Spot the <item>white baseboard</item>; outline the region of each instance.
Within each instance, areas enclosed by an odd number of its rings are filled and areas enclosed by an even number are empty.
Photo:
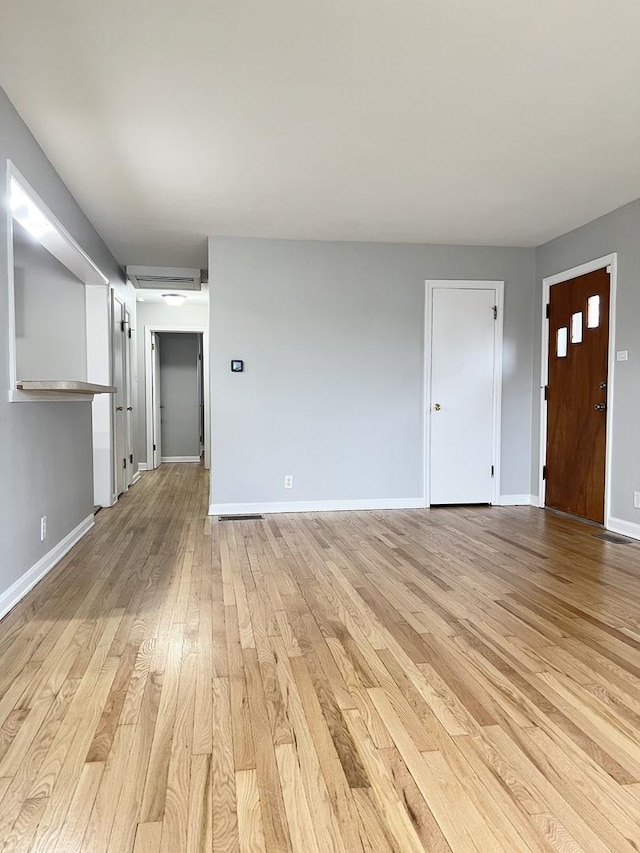
[[[290,513],[363,510],[408,509],[424,508],[424,498],[391,498],[389,499],[377,499],[322,501],[276,502],[235,503],[211,504],[209,508],[209,515],[269,514],[276,513]]]
[[[160,458],[162,463],[199,463],[201,458],[200,456],[184,456],[164,457],[164,456]]]
[[[635,522],[631,522],[621,519],[610,517],[606,527],[609,531],[640,540],[640,524]]]
[[[537,497],[529,494],[501,495],[499,499],[498,505],[503,506],[536,506],[537,508],[539,502]]]
[[[139,469],[133,476],[132,479],[131,486],[135,485],[141,477],[141,473]]]
[[[5,591],[0,596],[0,619],[8,613],[68,552],[95,524],[94,515],[92,514],[87,517]]]
[[[146,462],[139,462],[138,465],[138,472],[142,472],[150,470],[149,467]]]

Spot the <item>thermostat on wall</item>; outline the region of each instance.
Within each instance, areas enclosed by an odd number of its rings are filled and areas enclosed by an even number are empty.
[[[244,371],[244,360],[231,360],[231,371],[236,373]]]

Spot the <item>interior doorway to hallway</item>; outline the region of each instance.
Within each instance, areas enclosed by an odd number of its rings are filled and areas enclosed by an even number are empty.
[[[146,468],[155,469],[164,462],[197,462],[203,460],[205,467],[209,467],[210,449],[209,434],[208,342],[207,329],[200,327],[145,327],[146,430],[147,458]]]

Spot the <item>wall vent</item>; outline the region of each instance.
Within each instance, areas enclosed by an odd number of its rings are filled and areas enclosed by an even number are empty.
[[[247,514],[245,515],[225,515],[219,516],[219,521],[236,521],[259,520],[263,520],[265,516],[258,514]]]
[[[202,286],[202,273],[201,269],[136,266],[127,266],[125,270],[128,278],[136,289],[183,291],[200,291]]]

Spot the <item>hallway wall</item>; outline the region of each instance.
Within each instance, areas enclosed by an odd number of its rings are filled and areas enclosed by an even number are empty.
[[[74,529],[93,513],[93,470],[90,402],[43,402],[9,403],[8,322],[8,280],[7,236],[9,209],[4,202],[0,207],[0,451],[2,462],[0,483],[0,613],[3,594]],[[7,199],[6,160],[10,159],[64,226],[128,301],[133,312],[135,307],[118,264],[58,175],[4,92],[0,90],[0,198]],[[46,541],[40,542],[40,518],[46,514],[48,519]]]

